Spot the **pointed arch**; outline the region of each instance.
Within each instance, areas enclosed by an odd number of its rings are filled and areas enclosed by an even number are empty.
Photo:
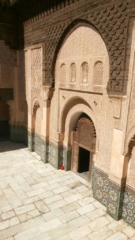
[[[75,106],[80,105],[78,104],[83,104],[89,108],[89,109],[93,111],[91,107],[87,101],[80,97],[71,97],[73,98],[69,99],[69,101],[65,104],[61,113],[60,122],[60,133],[62,133],[63,134],[65,130],[65,123],[68,113],[72,107],[73,108]]]
[[[61,36],[56,47],[54,56],[52,64],[53,78],[54,80],[55,78],[55,73],[56,61],[58,57],[58,55],[60,51],[60,50],[66,41],[69,36],[78,28],[81,26],[83,26],[88,27],[92,29],[100,35],[102,39],[105,44],[105,45],[107,49],[107,39],[102,36],[99,31],[96,27],[95,25],[94,25],[89,21],[82,19],[77,19],[73,21],[65,30]],[[53,88],[55,84],[53,81]],[[109,49],[108,50],[109,52]]]

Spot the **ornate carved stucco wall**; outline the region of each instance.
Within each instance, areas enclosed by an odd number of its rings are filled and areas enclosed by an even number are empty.
[[[54,80],[53,69],[55,63],[54,58],[57,54],[60,48],[61,41],[66,33],[74,26],[77,19],[82,19],[82,21],[87,21],[96,27],[104,40],[106,44],[110,58],[110,79],[108,87],[110,91],[119,93],[122,91],[126,91],[127,74],[124,76],[123,72],[125,64],[125,56],[126,48],[127,32],[129,20],[127,11],[129,2],[127,1],[115,1],[103,2],[97,7],[93,1],[80,0],[79,2],[74,3],[74,9],[71,5],[62,10],[57,12],[57,17],[54,13],[54,22],[52,19],[51,15],[45,17],[45,22],[44,19],[44,14],[41,18],[41,15],[37,21],[36,17],[32,23],[32,29],[31,26],[31,20],[26,22],[25,26],[25,35],[26,39],[25,44],[29,45],[31,42],[31,33],[36,30],[37,36],[34,34],[34,42],[38,41],[38,36],[43,40],[44,39],[46,43],[45,76],[44,83],[47,85],[51,85]],[[41,35],[41,29],[45,29],[45,35]],[[64,18],[66,14],[68,17]],[[56,23],[55,25],[55,21],[60,23]]]
[[[28,21],[24,24],[25,48],[26,90],[26,95],[28,102],[28,118],[30,134],[29,139],[29,146],[32,142],[33,132],[32,119],[34,102],[37,100],[41,108],[41,117],[37,118],[41,128],[41,134],[35,135],[34,143],[39,154],[54,166],[58,168],[61,162],[68,164],[71,157],[71,151],[72,145],[69,139],[71,129],[69,126],[71,122],[77,118],[77,114],[84,112],[93,117],[97,135],[96,152],[94,156],[94,163],[95,165],[93,177],[94,181],[94,196],[107,206],[108,212],[116,219],[120,218],[122,214],[123,186],[124,178],[122,174],[124,166],[124,150],[125,138],[131,136],[131,129],[126,129],[128,112],[128,106],[130,95],[132,68],[134,57],[131,50],[135,48],[129,49],[133,40],[132,31],[132,24],[129,20],[128,11],[128,1],[105,1],[99,7],[90,1],[81,0],[73,4],[74,8],[71,6],[47,16],[43,15]],[[43,85],[47,87],[55,86],[52,99],[48,101],[45,108]],[[43,126],[47,119],[51,123],[47,126],[49,130],[49,138],[43,138],[44,129]],[[85,100],[86,104],[82,104],[67,106],[73,98]],[[105,191],[99,192],[101,186],[99,181],[103,179],[105,190],[107,185],[108,192],[106,196]],[[132,105],[131,109],[132,115],[129,119],[134,116],[134,105],[132,100]],[[69,109],[63,122],[63,113],[65,109]],[[65,131],[62,131],[62,124],[65,124]],[[117,149],[116,143],[120,138]],[[38,41],[44,43],[39,46]],[[134,99],[132,90],[131,99]],[[49,108],[50,113],[45,114]],[[134,120],[130,126],[134,126]],[[71,166],[65,166],[67,170]],[[105,202],[105,196],[109,199]],[[129,83],[127,89],[127,82]],[[41,152],[39,147],[41,145]]]
[[[109,56],[105,45],[99,34],[94,29],[83,26],[77,28],[71,33],[63,44],[58,55],[55,71],[55,83],[56,83],[54,96],[52,102],[55,109],[55,115],[59,116],[54,121],[53,109],[51,109],[51,122],[56,121],[50,128],[50,143],[55,143],[57,150],[57,146],[56,142],[59,141],[59,134],[62,134],[64,145],[63,158],[66,165],[71,157],[71,153],[66,155],[66,151],[70,153],[69,140],[70,135],[66,132],[70,130],[68,126],[73,118],[73,114],[78,111],[80,113],[85,112],[86,106],[84,105],[82,111],[81,104],[79,104],[73,107],[71,103],[71,108],[67,116],[65,124],[65,132],[61,131],[62,120],[64,110],[71,99],[78,97],[78,103],[80,98],[83,98],[91,108],[88,115],[93,111],[92,115],[94,115],[97,134],[97,144],[96,153],[94,156],[94,161],[93,186],[94,196],[106,206],[109,214],[116,219],[120,219],[122,215],[123,208],[122,208],[124,196],[124,189],[121,184],[123,180],[122,171],[120,168],[120,158],[124,159],[123,150],[124,136],[126,129],[126,117],[128,113],[128,96],[127,98],[117,95],[108,96],[106,89],[107,84],[109,80]],[[117,171],[115,171],[114,162],[116,151],[113,146],[116,144],[116,138],[120,133],[119,154],[119,159],[117,159]],[[100,178],[107,183],[107,193],[105,192],[99,193],[99,188],[96,184],[99,178]],[[94,67],[98,62],[102,62],[102,68],[99,70]],[[94,84],[94,83],[96,75],[100,85]],[[104,77],[99,82],[98,71],[100,72],[100,77]],[[52,158],[54,162],[56,154],[53,154]],[[95,43],[91,47],[90,41]],[[60,68],[64,66],[64,72]],[[74,63],[75,68],[73,70],[72,67]],[[124,167],[124,160],[123,161],[122,170]],[[90,39],[87,44],[86,39]],[[95,69],[97,70],[97,74],[95,74]],[[78,38],[80,41],[80,45],[78,40]],[[115,194],[115,200],[113,197]],[[104,199],[106,195],[107,199]]]
[[[133,212],[135,201],[135,197],[134,170],[134,141],[135,129],[134,124],[135,126],[134,115],[134,107],[135,95],[134,91],[135,79],[135,43],[134,45],[135,37],[135,19],[132,25],[131,43],[130,47],[131,55],[129,61],[129,70],[128,68],[129,74],[128,80],[127,97],[127,112],[126,110],[127,115],[125,116],[126,128],[125,130],[124,147],[123,146],[125,157],[125,169],[124,169],[127,175],[126,185],[125,187],[122,216],[125,221],[133,227],[135,228],[135,223],[134,210]]]
[[[26,94],[26,98],[28,105],[28,145],[30,150],[35,151],[41,156],[43,161],[45,158],[45,147],[46,149],[45,143],[46,145],[44,138],[43,140],[44,132],[44,126],[45,122],[43,120],[43,112],[44,100],[43,81],[44,75],[43,73],[44,69],[43,65],[45,56],[44,53],[44,43],[39,43],[41,44],[36,44],[32,45],[28,48],[25,48],[24,52],[25,78]],[[35,114],[34,109],[36,105],[37,109]]]
[[[55,81],[56,83],[56,87],[54,95],[52,100],[52,104],[56,104],[51,106],[51,112],[50,119],[52,124],[50,126],[50,139],[57,139],[58,132],[62,133],[66,136],[68,133],[61,132],[61,126],[63,119],[62,113],[68,102],[75,97],[82,98],[89,104],[92,110],[95,117],[95,124],[98,137],[98,153],[95,159],[106,171],[110,171],[109,170],[111,155],[111,147],[113,128],[113,114],[111,110],[112,108],[106,93],[107,82],[109,81],[109,59],[107,50],[105,45],[100,35],[93,28],[84,26],[78,26],[68,37],[61,48],[57,59],[55,71],[56,77]],[[101,80],[102,84],[97,85],[97,83],[95,87],[94,80],[95,69],[94,67],[99,61],[103,64],[102,69],[102,75],[100,75]],[[74,81],[71,81],[71,65],[74,63],[76,67],[74,74]],[[66,79],[63,79],[63,73],[61,73],[61,66],[65,65],[66,75]],[[82,67],[83,63],[87,63],[87,70]],[[83,76],[87,75],[87,80],[83,83]],[[66,141],[68,142],[67,138],[64,142],[67,146]],[[56,119],[55,116],[60,116]],[[85,105],[84,108],[85,111]]]

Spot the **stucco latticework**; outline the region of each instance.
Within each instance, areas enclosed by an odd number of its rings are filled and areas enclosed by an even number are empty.
[[[73,143],[72,150],[73,148],[72,157],[71,169],[76,172],[78,172],[79,164],[79,157],[80,147],[87,150],[90,154],[90,158],[89,161],[90,161],[89,165],[89,169],[86,170],[90,173],[88,174],[91,175],[93,159],[92,158],[92,153],[94,153],[95,152],[96,136],[95,128],[93,123],[91,119],[86,114],[82,113],[79,118],[76,124],[76,127],[73,133]],[[85,160],[84,158],[83,160]]]
[[[94,127],[94,125],[91,120],[86,118],[82,116],[82,119],[80,116],[80,119],[77,124],[77,129],[75,135],[74,133],[74,137],[75,141],[76,141],[83,146],[89,149],[93,152],[94,151],[95,151],[96,135]]]
[[[32,53],[32,92],[33,98],[35,97],[39,97],[39,100],[42,95],[41,87],[42,85],[42,49],[40,48],[35,48],[37,49],[33,49],[31,55]]]
[[[100,84],[98,79],[98,85],[102,85],[98,92],[102,92],[103,88],[107,87],[107,81],[109,81],[109,77],[108,56],[106,47],[100,35],[92,28],[87,27],[83,26],[80,26],[68,37],[66,41],[63,45],[59,53],[57,61],[55,70],[56,76],[55,82],[58,83],[67,84],[74,83],[74,85],[69,85],[69,88],[75,87],[75,88],[83,90],[93,90],[93,78],[96,72],[96,78],[100,79]],[[61,70],[62,66],[66,72],[66,79],[62,81],[60,75]],[[101,61],[100,67],[98,64],[98,68],[95,73],[95,64],[100,63]],[[66,85],[61,85],[62,87],[66,87]],[[72,82],[71,79],[71,73],[72,75]],[[104,72],[102,71],[104,67]],[[74,82],[73,80],[74,77]]]
[[[124,60],[125,52],[125,48],[127,32],[128,25],[127,8],[128,0],[122,1],[117,4],[114,4],[107,7],[103,7],[100,11],[94,11],[94,13],[88,12],[88,8],[86,14],[84,11],[83,18],[87,16],[88,21],[94,25],[98,29],[106,44],[108,50],[110,61],[110,80],[108,85],[108,89],[112,91],[123,91],[123,80],[124,82],[123,74],[125,59]],[[69,24],[68,21],[57,27],[50,29],[47,33],[47,38],[46,43],[47,45],[46,74],[45,84],[52,83],[53,79],[53,75],[52,74],[53,70],[53,66],[51,62],[52,61],[51,57],[54,57],[55,55],[56,48],[62,34],[66,29]],[[51,42],[53,42],[55,37],[55,45],[52,46]],[[82,15],[80,12],[80,19]]]
[[[96,85],[102,85],[103,81],[103,63],[99,61],[95,63],[94,67],[94,71],[93,84]]]

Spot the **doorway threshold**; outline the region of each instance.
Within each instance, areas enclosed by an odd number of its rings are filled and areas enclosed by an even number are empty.
[[[78,180],[87,186],[91,186],[91,181],[88,181],[88,178],[82,177],[84,176],[79,174],[81,173],[70,171],[73,176]]]
[[[86,172],[78,173],[79,175],[88,181],[89,180],[88,177],[89,171]]]

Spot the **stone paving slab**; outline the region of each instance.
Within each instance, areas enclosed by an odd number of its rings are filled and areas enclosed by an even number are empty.
[[[33,152],[29,152],[25,145],[8,142],[0,142],[0,240],[80,240],[128,240],[126,239],[135,240],[135,230],[129,226],[122,220],[117,222],[107,215],[105,207],[98,202],[93,198],[91,186],[87,181],[80,176],[70,171],[68,172],[54,169],[51,165],[42,163],[39,156]]]

